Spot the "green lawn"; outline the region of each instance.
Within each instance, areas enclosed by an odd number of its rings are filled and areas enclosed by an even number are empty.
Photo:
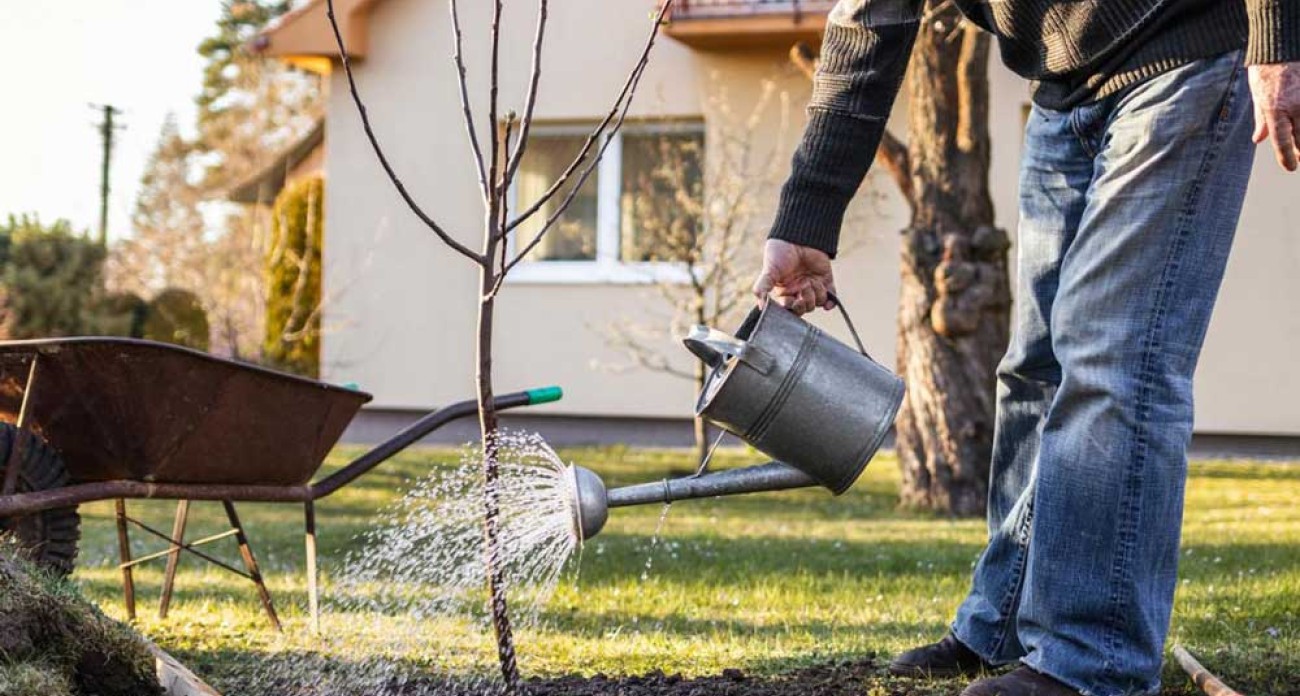
[[[895,510],[897,475],[894,460],[882,455],[852,491],[839,499],[818,490],[679,503],[670,511],[647,578],[642,580],[659,507],[613,511],[608,527],[582,551],[579,571],[568,570],[539,627],[518,637],[525,674],[677,672],[700,675],[732,667],[765,674],[832,658],[872,654],[882,656],[941,635],[964,590],[984,535],[983,522],[939,519]],[[1300,665],[1300,465],[1200,462],[1192,467],[1184,532],[1184,556],[1172,640],[1188,646],[1210,668],[1247,694],[1300,694],[1293,680]],[[157,563],[137,573],[141,629],[219,688],[250,694],[237,676],[251,667],[319,651],[306,623],[300,507],[246,504],[240,508],[286,626],[284,639],[272,634],[246,581],[185,559],[169,620],[154,618],[163,567]],[[318,511],[325,582],[375,513],[437,462],[456,462],[457,452],[415,449],[319,505]],[[123,618],[111,503],[84,506],[82,558],[75,579],[113,616]],[[690,465],[684,452],[613,449],[561,451],[564,458],[591,466],[616,484],[686,472]],[[435,645],[454,645],[468,656],[485,646],[457,627],[392,615],[385,622],[395,630],[428,631],[428,642],[394,657],[420,664]],[[366,617],[327,614],[325,658],[343,662],[367,655]],[[189,539],[220,530],[223,518],[218,504],[195,503]],[[170,528],[171,504],[131,503],[132,512],[162,529]],[[1167,693],[1195,692],[1172,665],[1166,670]],[[899,686],[882,677],[879,684],[864,684],[863,692],[891,693]],[[137,533],[135,554],[158,547]],[[720,457],[723,465],[747,461],[735,450]],[[934,693],[956,693],[955,684],[942,684]],[[330,459],[336,467],[350,450]],[[223,557],[238,561],[226,546]]]

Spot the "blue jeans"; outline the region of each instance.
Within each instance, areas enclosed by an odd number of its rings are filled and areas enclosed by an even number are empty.
[[[1021,662],[1090,696],[1156,693],[1175,589],[1188,446],[1193,424],[1192,378],[1232,243],[1253,160],[1252,107],[1240,51],[1188,64],[1104,98],[1063,112],[1034,108],[1029,118],[1021,178],[1017,295],[1012,342],[998,370],[997,415],[989,498],[989,542],[976,567],[971,592],[958,611],[952,630],[960,641],[992,663]]]

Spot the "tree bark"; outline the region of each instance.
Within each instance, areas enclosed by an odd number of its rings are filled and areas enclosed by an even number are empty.
[[[492,364],[492,346],[495,297],[492,293],[496,280],[490,261],[480,267],[480,296],[477,339],[477,372],[476,376],[484,481],[484,531],[486,572],[488,583],[491,618],[496,640],[500,667],[507,693],[516,693],[519,675],[508,607],[503,565],[499,542],[500,520],[499,491],[499,417],[493,401]],[[492,259],[493,244],[488,243],[486,257]]]
[[[910,105],[908,159],[912,191],[912,225],[903,232],[897,366],[909,389],[897,422],[897,450],[903,475],[902,502],[908,506],[935,510],[958,516],[977,516],[985,510],[994,421],[996,366],[1007,346],[1010,299],[1006,257],[1009,244],[1006,234],[993,226],[994,216],[989,187],[988,79],[989,37],[963,18],[953,5],[935,12],[941,0],[931,0],[925,9],[933,15],[921,27],[905,86]]]

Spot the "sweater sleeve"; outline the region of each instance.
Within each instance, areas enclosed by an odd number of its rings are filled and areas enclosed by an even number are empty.
[[[1300,61],[1300,0],[1246,0],[1249,29],[1246,57],[1247,64],[1268,64]]]
[[[829,15],[808,113],[810,119],[793,159],[791,172],[783,187],[777,213],[769,238],[817,248],[834,257],[845,212],[874,158],[918,33],[921,0],[840,0]]]

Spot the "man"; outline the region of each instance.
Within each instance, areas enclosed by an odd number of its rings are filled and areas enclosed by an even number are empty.
[[[967,18],[997,36],[1006,65],[1034,83],[1022,165],[1017,298],[1012,344],[998,370],[997,412],[989,498],[989,541],[947,637],[906,653],[890,666],[899,675],[972,675],[1019,663],[1015,670],[970,684],[963,696],[1155,694],[1173,600],[1192,405],[1192,377],[1233,238],[1257,144],[1271,136],[1276,159],[1288,171],[1295,171],[1300,153],[1300,0],[954,0]],[[915,0],[841,0],[830,14],[804,136],[781,200],[755,291],[801,313],[831,305],[833,259],[844,211],[872,161],[915,40],[921,3]]]

